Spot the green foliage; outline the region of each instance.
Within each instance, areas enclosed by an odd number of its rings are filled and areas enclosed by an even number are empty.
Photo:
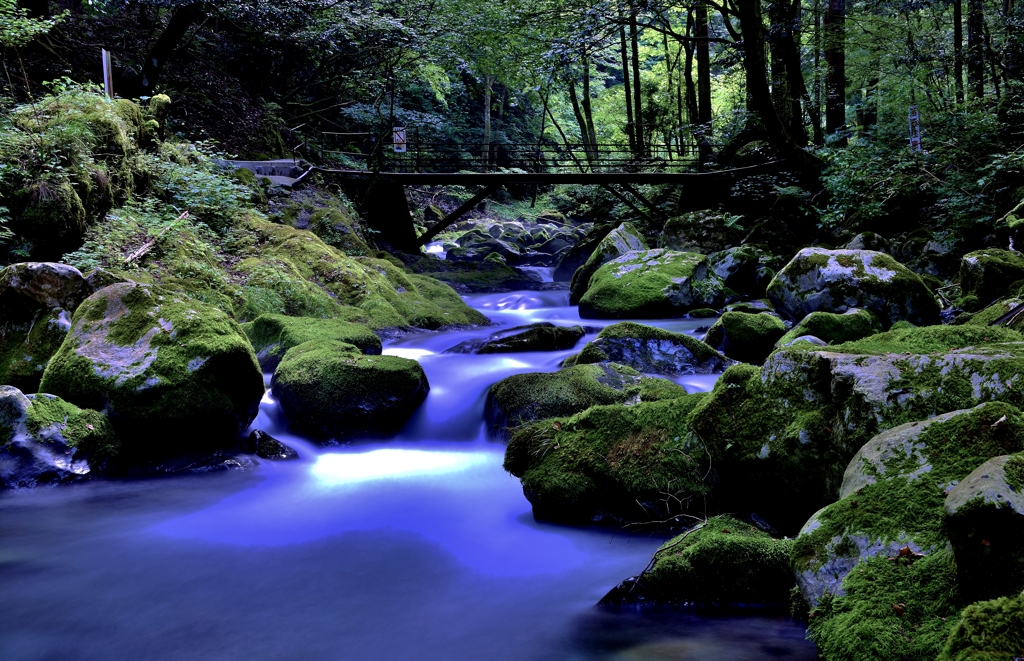
[[[937,661],[1014,661],[1024,655],[1024,594],[971,604],[963,610],[959,621],[951,633]]]
[[[67,9],[56,17],[49,19],[41,19],[29,18],[26,9],[17,7],[17,0],[0,0],[0,45],[7,47],[22,47],[37,37],[46,34],[60,23],[68,14]]]

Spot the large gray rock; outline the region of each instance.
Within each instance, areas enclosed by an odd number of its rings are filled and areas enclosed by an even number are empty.
[[[570,304],[578,304],[589,287],[591,278],[601,266],[632,251],[647,250],[648,246],[637,229],[629,223],[622,223],[603,238],[583,265],[573,274],[570,286]]]
[[[25,396],[19,389],[8,386],[0,386],[0,489],[13,489],[73,482],[88,478],[93,472],[103,469],[107,461],[118,454],[119,443],[111,425],[101,413],[81,409],[52,395],[45,394]]]
[[[580,353],[565,360],[566,365],[608,362],[629,366],[643,373],[671,376],[718,373],[736,363],[711,347],[691,336],[630,322],[624,322],[609,326],[602,330],[595,340],[587,344]]]
[[[864,308],[874,313],[886,328],[901,319],[919,326],[938,323],[941,306],[939,301],[919,276],[884,253],[870,251],[842,250],[828,250],[817,248],[804,248],[776,276],[768,286],[767,295],[779,311],[796,321],[815,311],[841,313],[851,308]]]
[[[533,324],[506,329],[492,334],[488,338],[463,342],[445,351],[445,353],[472,353],[483,354],[564,350],[573,348],[586,333],[582,326],[561,327],[548,322]]]
[[[775,275],[778,260],[764,249],[751,245],[743,245],[712,253],[708,257],[711,270],[724,282],[725,286],[740,294],[758,297],[764,296],[767,286]]]

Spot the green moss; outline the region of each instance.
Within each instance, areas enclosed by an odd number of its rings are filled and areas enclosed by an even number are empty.
[[[875,315],[867,310],[858,310],[854,313],[840,314],[825,312],[813,312],[805,317],[777,341],[779,346],[783,346],[801,336],[810,335],[818,338],[830,344],[838,344],[858,340],[875,334],[882,330]],[[908,322],[901,321],[893,325],[892,330],[898,330],[915,327]]]
[[[999,343],[1024,342],[1024,335],[1010,329],[991,327],[959,326],[932,326],[921,328],[902,328],[874,335],[861,340],[845,343],[829,348],[830,351],[852,354],[881,355],[892,353],[925,354],[946,354],[953,350]]]
[[[689,311],[688,316],[692,318],[710,318],[717,317],[719,313],[717,310],[710,308],[697,308]]]
[[[602,238],[584,264],[573,274],[570,284],[570,304],[577,304],[588,290],[593,276],[602,265],[631,251],[638,250],[646,250],[647,246],[640,232],[631,223],[622,223]]]
[[[701,479],[708,467],[708,457],[698,440],[687,434],[686,416],[706,394],[686,395],[677,393],[670,399],[627,406],[615,405],[594,406],[573,416],[540,421],[520,428],[512,434],[505,456],[505,469],[522,479],[524,492],[533,505],[536,517],[543,519],[585,521],[607,516],[620,520],[651,521],[680,514],[682,502],[670,498],[678,493],[701,494],[705,488]]]
[[[1024,278],[1024,257],[1019,252],[992,248],[969,253],[963,257],[960,270],[960,285],[964,297],[973,296],[977,302],[973,305],[961,303],[965,310],[973,310],[989,304],[1010,292],[1010,286],[1015,282]]]
[[[1024,302],[1024,298],[1012,297],[995,303],[974,314],[964,314],[957,318],[956,323],[960,324],[982,326],[989,326],[995,321],[1012,310]],[[1009,326],[1012,328],[1016,328],[1016,324]]]
[[[944,647],[938,657],[938,661],[1014,661],[1024,656],[1024,594],[975,603],[965,608],[948,638]]]
[[[30,396],[32,404],[28,412],[27,427],[30,433],[44,441],[48,431],[59,431],[69,447],[76,448],[88,454],[91,463],[95,465],[118,454],[120,447],[120,442],[111,424],[105,416],[97,411],[80,408],[53,395],[42,394]]]
[[[1004,466],[1005,475],[1007,484],[1015,491],[1020,492],[1024,492],[1024,454],[1016,454],[1010,458]]]
[[[789,561],[792,540],[777,540],[748,524],[728,516],[718,516],[710,519],[704,524],[669,541],[656,551],[653,566],[639,578],[638,586],[644,590],[645,597],[652,597],[661,602],[724,606],[742,604],[786,604],[793,582]]]
[[[786,333],[784,323],[774,315],[740,312],[726,312],[710,327],[703,341],[732,359],[755,364],[762,364],[772,351],[776,343]]]
[[[243,330],[249,338],[262,366],[273,367],[289,349],[300,344],[316,340],[332,340],[356,346],[361,352],[368,354],[381,354],[382,346],[379,337],[363,325],[332,319],[301,317],[290,317],[282,315],[271,314],[260,316],[253,321],[242,325]]]

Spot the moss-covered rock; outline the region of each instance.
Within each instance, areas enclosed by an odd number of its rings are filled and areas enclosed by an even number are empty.
[[[773,315],[741,312],[725,312],[709,329],[704,340],[707,344],[731,359],[753,364],[762,364],[774,348],[776,343],[786,332],[783,322]]]
[[[0,489],[13,489],[71,482],[83,479],[95,471],[102,471],[107,461],[116,456],[120,446],[117,436],[107,418],[97,411],[85,410],[49,394],[25,395],[18,389],[8,386],[0,386]]]
[[[518,264],[522,262],[522,254],[517,246],[505,240],[493,238],[449,249],[446,254],[446,260],[456,262],[464,261],[477,262],[485,260],[490,254],[497,254],[508,264]]]
[[[785,346],[802,336],[814,336],[829,344],[838,344],[858,340],[879,333],[882,329],[875,315],[867,310],[852,308],[841,314],[826,312],[813,312],[802,319],[778,340],[777,346]]]
[[[778,259],[764,249],[753,245],[745,245],[730,248],[707,255],[712,270],[724,283],[726,287],[740,294],[758,297],[763,297],[768,286],[780,265]]]
[[[355,436],[385,434],[398,431],[427,396],[429,386],[425,373],[416,361],[395,356],[364,356],[355,346],[334,340],[323,339],[306,342],[288,350],[274,374],[272,388],[291,429],[324,440],[344,440]]]
[[[585,263],[573,274],[570,286],[570,304],[577,305],[589,288],[591,279],[601,266],[632,251],[644,250],[648,247],[639,231],[631,223],[623,223],[603,237]]]
[[[547,418],[572,415],[595,405],[633,403],[678,397],[687,394],[683,388],[663,379],[644,377],[630,367],[610,363],[580,365],[569,367],[553,373],[529,373],[510,376],[491,386],[486,407],[486,417],[491,430],[501,436],[508,428]]]
[[[1024,345],[1020,334],[1006,329],[936,326],[893,331],[823,350],[806,342],[773,352],[761,370],[749,365],[730,367],[719,380],[709,398],[693,411],[693,430],[709,443],[722,484],[715,490],[723,509],[739,511],[748,503],[757,503],[757,510],[783,533],[794,533],[811,513],[837,498],[844,471],[852,456],[875,434],[897,425],[995,400],[1024,406],[1024,392],[1015,384],[1024,370]]]
[[[720,251],[739,244],[742,239],[743,228],[739,224],[741,217],[722,212],[710,210],[703,210],[690,212],[668,219],[658,240],[658,247],[679,251],[709,253]]]
[[[314,340],[334,340],[356,346],[361,352],[371,355],[379,355],[382,351],[381,339],[364,325],[333,319],[298,317],[271,314],[261,316],[251,322],[242,324],[242,328],[252,343],[261,367],[265,370],[273,371],[290,348]]]
[[[776,539],[747,523],[728,516],[718,516],[709,519],[667,542],[656,551],[653,562],[647,571],[620,584],[602,600],[602,604],[632,604],[645,603],[726,607],[769,606],[786,606],[794,583],[789,558],[793,541]]]
[[[599,225],[591,230],[576,242],[562,254],[553,273],[553,280],[557,282],[571,281],[577,270],[585,264],[603,239],[615,228],[610,225]]]
[[[988,599],[1024,589],[1024,482],[1024,453],[994,457],[982,464],[953,487],[945,501],[948,529],[955,553],[962,594],[969,599]],[[1005,427],[1018,421],[1008,415],[1007,419],[994,423]]]
[[[721,282],[708,267],[705,255],[656,249],[647,251],[633,251],[604,264],[591,276],[588,289],[579,302],[579,313],[582,318],[662,318],[679,316],[694,308],[719,307],[724,294],[724,288]]]
[[[238,325],[220,310],[164,288],[124,282],[104,288],[83,301],[72,318],[70,332],[44,372],[40,390],[60,396],[77,405],[106,412],[123,440],[122,453],[129,461],[149,459],[189,451],[202,451],[233,444],[239,434],[254,418],[264,390],[262,378],[252,347]]]
[[[1024,303],[1024,298],[1013,296],[997,302],[975,313],[964,312],[955,319],[954,324],[958,324],[981,326],[988,326]],[[1024,313],[1002,324],[1017,331],[1024,329]]]
[[[0,271],[0,383],[11,385],[27,392],[36,392],[46,364],[62,343],[70,327],[71,314],[92,290],[91,286],[77,269],[64,264],[41,262],[30,262],[10,265]]]
[[[798,582],[807,601],[815,607],[810,631],[827,658],[849,658],[849,649],[862,649],[860,659],[903,659],[934,658],[943,645],[957,607],[957,593],[968,587],[958,580],[946,533],[944,504],[950,491],[988,457],[1024,447],[1024,418],[1018,409],[1003,403],[987,403],[971,409],[951,412],[932,419],[892,429],[872,439],[849,464],[840,500],[812,516],[798,537],[793,553]]]
[[[965,306],[965,309],[979,309],[989,305],[1007,294],[1012,284],[1024,279],[1024,257],[1019,252],[992,248],[968,253],[962,258],[960,266],[960,282],[962,294],[964,298],[973,296],[976,303],[972,306]]]
[[[598,520],[625,522],[662,521],[665,528],[671,524],[664,521],[682,513],[685,502],[672,499],[676,493],[702,493],[704,486],[701,478],[708,470],[708,456],[698,440],[688,435],[686,425],[687,415],[705,394],[688,395],[677,393],[676,397],[661,401],[640,403],[632,406],[598,405],[572,416],[543,420],[521,427],[513,432],[505,456],[504,468],[522,481],[524,494],[531,503],[536,519],[579,523]]]
[[[768,296],[778,310],[796,321],[815,311],[841,313],[851,308],[863,308],[875,313],[885,328],[902,319],[918,325],[937,324],[941,304],[921,278],[886,254],[870,251],[838,250],[826,250],[818,248],[804,248],[776,276],[767,288]]]
[[[623,322],[603,328],[595,340],[587,344],[581,352],[565,360],[565,365],[611,362],[629,366],[641,372],[674,376],[723,372],[733,362],[703,342],[691,336],[631,322]]]
[[[1024,594],[971,604],[964,610],[951,633],[936,661],[1015,661],[1024,656]]]
[[[484,339],[466,341],[447,350],[446,353],[472,353],[485,354],[533,351],[551,351],[572,349],[586,333],[581,326],[562,327],[546,321],[525,326],[514,327],[497,332]]]

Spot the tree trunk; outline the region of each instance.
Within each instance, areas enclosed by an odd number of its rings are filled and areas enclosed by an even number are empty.
[[[822,84],[820,70],[820,66],[823,42],[822,37],[821,0],[814,0],[814,20],[815,28],[814,61],[813,104],[818,121],[815,126],[814,143],[820,146],[824,144],[824,137],[821,124],[822,94]]]
[[[589,133],[585,116],[582,111],[578,94],[575,87],[575,81],[570,80],[568,84],[568,89],[572,107],[579,129],[584,151],[588,164],[593,164],[592,148],[589,137]]]
[[[631,44],[634,105],[634,130],[637,147],[638,155],[646,155],[642,114],[642,94],[639,59],[639,32],[636,19],[636,14],[635,10],[630,13],[630,38]]]
[[[954,61],[954,82],[956,99],[957,103],[963,103],[964,99],[963,70],[963,23],[962,10],[963,0],[953,0],[954,44],[953,43]]]
[[[630,73],[630,66],[628,56],[628,50],[625,26],[625,22],[620,9],[620,26],[619,30],[620,36],[620,53],[622,64],[622,71],[624,87],[625,103],[627,121],[626,126],[626,131],[629,142],[630,151],[635,159],[638,155],[637,146],[635,136],[635,126],[633,114],[633,105],[631,92]]]
[[[793,11],[799,11],[798,1],[788,5],[785,0],[777,0],[770,5],[770,40],[772,91],[773,102],[783,124],[790,136],[800,145],[806,145],[807,137],[802,118],[800,99],[805,90],[802,74],[799,65],[798,37],[795,33],[795,26],[799,24],[799,20]],[[794,68],[790,63],[794,55],[797,61]]]
[[[489,74],[485,74],[485,78],[483,112],[483,124],[484,122],[482,151],[483,167],[485,171],[489,169],[490,161],[491,119],[493,88],[495,77]]]
[[[197,4],[190,4],[176,10],[172,15],[165,29],[149,52],[142,69],[139,80],[140,96],[150,96],[154,95],[157,82],[167,59],[171,56],[184,37],[190,26],[202,16],[201,6]]]
[[[968,86],[974,99],[981,99],[984,94],[984,39],[983,35],[984,19],[982,0],[968,0],[967,35],[967,49],[966,53]]]
[[[592,110],[592,103],[590,93],[590,74],[589,59],[585,56],[582,61],[583,67],[582,94],[581,102],[585,123],[587,135],[589,139],[589,143],[593,152],[593,158],[597,159],[597,139]]]
[[[697,74],[697,123],[707,126],[707,133],[710,134],[710,125],[712,119],[710,56],[710,45],[707,40],[709,36],[707,7],[702,3],[698,2],[694,9],[695,29],[695,35],[698,40],[696,44]]]
[[[845,27],[845,0],[827,0],[828,4],[824,22],[825,44],[825,56],[827,69],[825,89],[826,93],[826,134],[833,135],[842,130],[846,123]],[[845,137],[840,139],[839,144],[845,144]]]

